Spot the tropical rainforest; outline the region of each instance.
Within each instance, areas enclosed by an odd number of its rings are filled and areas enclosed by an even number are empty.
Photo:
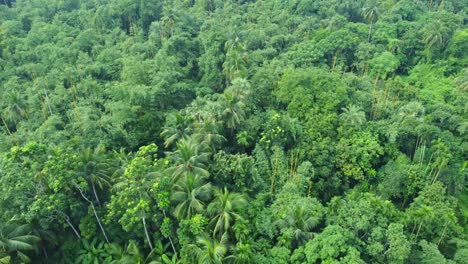
[[[215,263],[301,264],[306,263],[391,263],[464,264],[468,259],[468,194],[467,190],[468,144],[468,0],[1,0],[0,11],[0,263],[134,263],[138,264]]]

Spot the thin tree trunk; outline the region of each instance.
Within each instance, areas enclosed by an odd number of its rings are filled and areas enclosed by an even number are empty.
[[[81,236],[80,235],[74,226],[70,221],[69,217],[66,215],[65,214],[65,219],[67,223],[72,229],[77,237],[79,238],[77,239],[81,239]]]
[[[45,95],[48,107],[48,109],[51,115],[53,114],[52,111],[50,104],[50,102],[47,91],[46,91],[45,87],[43,88]]]
[[[426,148],[425,141],[424,143],[422,153],[421,153],[419,161],[419,166],[417,167],[421,167],[422,164],[424,160],[424,157]]]
[[[413,228],[411,234],[413,234],[416,228],[417,224],[415,223],[414,222]]]
[[[414,150],[413,155],[412,161],[414,161],[416,154],[417,151],[420,143],[420,136],[418,136],[416,142]]]
[[[333,55],[332,70],[334,70],[336,65],[337,55],[338,51],[335,51],[334,55]]]
[[[6,129],[6,130],[9,134],[11,137],[12,134],[8,127],[4,118],[2,117],[4,116],[1,116],[2,122],[4,126]]]
[[[57,210],[55,210],[53,211],[59,214],[64,218],[67,223],[72,229],[74,233],[78,238],[79,239],[81,239],[81,237],[79,233],[71,222],[69,216],[65,213],[61,211]]]
[[[151,250],[153,250],[153,247],[147,230],[146,221],[145,217],[146,217],[144,209],[143,211],[142,209],[143,213],[142,220],[145,234],[147,241]]]
[[[94,214],[96,218],[100,228],[104,236],[107,243],[109,243],[109,240],[104,229],[100,220],[98,216],[93,203],[91,201],[91,206],[93,210]]]
[[[91,182],[92,187],[94,195],[98,204],[98,207],[101,207],[100,201],[97,194],[94,182]]]
[[[270,190],[272,197],[273,200],[274,187],[275,181],[275,175],[276,174],[272,173],[271,180],[271,185]]]
[[[444,227],[444,229],[439,240],[437,244],[437,246],[439,246],[445,234],[447,227],[448,223],[447,221]]]
[[[433,184],[434,184],[438,177],[440,173],[441,169],[439,168],[437,171],[437,172],[434,177],[432,183]]]
[[[429,166],[432,160],[434,153],[432,153],[426,167],[425,171],[427,172],[429,168]]]
[[[107,243],[109,243],[109,240],[107,236],[103,226],[98,215],[94,206],[94,203],[86,197],[82,191],[76,183],[75,185],[76,187],[79,191],[81,195],[86,201],[90,203],[91,206],[96,219],[101,230],[104,236]]]
[[[48,260],[48,255],[46,250],[43,244],[44,244],[42,241],[40,246],[46,260],[47,258]]]
[[[407,196],[405,196],[403,201],[400,207],[400,211],[401,210],[403,209],[405,205],[407,200]]]
[[[416,234],[416,239],[418,236],[423,223],[423,221],[421,221]]]
[[[371,34],[372,32],[373,22],[371,22],[369,28],[368,38],[368,42],[370,42]]]
[[[177,252],[174,245],[172,240],[170,236],[168,238],[169,240],[174,253],[175,255]],[[164,217],[167,217],[164,209],[163,212]]]

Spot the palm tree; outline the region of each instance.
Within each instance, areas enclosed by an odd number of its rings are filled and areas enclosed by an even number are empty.
[[[176,17],[172,14],[167,14],[163,16],[160,21],[160,35],[161,39],[165,40],[170,38],[174,33],[174,28],[176,27],[175,22]]]
[[[212,187],[210,183],[205,183],[204,178],[199,175],[195,174],[188,174],[183,178],[178,181],[173,187],[171,198],[171,201],[177,204],[173,212],[174,216],[178,219],[187,219],[191,217],[194,213],[198,213],[202,212],[205,206],[205,201],[208,200],[211,195]]]
[[[277,222],[278,226],[283,229],[283,228],[292,229],[294,234],[293,243],[293,248],[302,244],[306,241],[312,238],[312,229],[317,226],[320,220],[319,218],[312,214],[313,213],[305,208],[308,205],[300,204],[294,207],[286,217],[287,218],[282,219]]]
[[[195,130],[194,136],[196,140],[202,144],[209,146],[213,154],[216,152],[216,147],[220,145],[227,139],[219,133],[220,122],[216,120],[214,116],[209,116],[209,117],[194,124]]]
[[[0,98],[0,102],[2,102],[3,106],[1,104],[0,107],[5,108],[0,113],[0,117],[4,126],[9,135],[13,134],[8,125],[8,122],[11,122],[16,125],[19,120],[27,116],[26,106],[26,101],[23,95],[15,89],[11,91],[3,93]]]
[[[27,108],[25,99],[22,93],[21,93],[15,89],[15,90],[10,91],[5,93],[5,97],[3,99],[6,105],[5,111],[6,113],[7,118],[11,121],[15,123],[21,118],[25,117],[27,114],[26,108]]]
[[[123,148],[122,148],[118,151],[114,151],[110,160],[111,164],[111,166],[112,178],[118,181],[119,177],[123,177],[121,176],[124,175],[125,170],[127,166],[130,162],[131,156],[131,154],[127,154]]]
[[[454,81],[454,83],[460,90],[464,92],[468,91],[468,68],[465,68],[461,76],[457,77]]]
[[[237,213],[246,206],[247,202],[243,195],[237,193],[233,193],[229,192],[225,187],[223,191],[219,190],[215,190],[215,198],[210,204],[207,209],[208,214],[213,217],[209,223],[214,227],[213,232],[213,238],[218,234],[220,238],[224,233],[228,232],[229,228],[232,226],[233,222],[243,218]]]
[[[223,99],[223,107],[224,109],[222,113],[223,117],[223,120],[225,120],[226,125],[230,130],[232,136],[235,128],[244,120],[245,116],[244,107],[245,109],[245,104],[240,100],[239,100],[237,95],[233,93],[224,93],[222,97]]]
[[[170,244],[163,244],[159,239],[155,244],[155,245],[154,249],[150,252],[146,259],[147,261],[145,262],[152,264],[168,264],[179,263],[179,260],[176,253],[168,252],[168,247],[169,249]]]
[[[401,123],[405,123],[405,121],[410,120],[412,120],[420,118],[424,115],[425,111],[424,106],[419,102],[410,102],[400,108],[398,112],[398,118]]]
[[[96,189],[96,185],[102,190],[106,186],[110,186],[110,183],[109,183],[111,171],[109,169],[110,165],[105,156],[105,148],[103,145],[99,145],[93,149],[88,147],[81,151],[80,159],[82,166],[78,172],[78,174],[84,178],[90,184],[95,198],[98,206],[101,206],[99,198]]]
[[[185,139],[188,138],[189,134],[191,133],[190,124],[190,120],[185,117],[179,113],[176,114],[169,117],[174,118],[173,123],[175,123],[171,126],[164,127],[161,136],[165,138],[164,146],[167,148],[174,143],[181,139]]]
[[[379,14],[379,7],[377,3],[375,1],[368,6],[362,9],[362,13],[365,19],[366,19],[370,22],[369,29],[368,38],[368,42],[370,42],[370,36],[371,38],[373,24],[377,21]]]
[[[208,236],[200,237],[197,240],[197,245],[192,245],[190,246],[195,253],[197,259],[197,263],[202,264],[222,264],[227,259],[233,256],[225,257],[227,250],[227,236],[223,235],[219,241],[214,239],[209,238]]]
[[[174,162],[174,166],[170,167],[168,171],[172,176],[172,181],[175,182],[182,176],[195,175],[199,175],[204,177],[208,177],[209,173],[206,169],[206,164],[208,160],[209,154],[206,150],[206,145],[199,143],[192,137],[189,138],[180,140],[177,144],[177,149],[173,152],[167,153],[168,157]]]
[[[31,232],[31,227],[28,225],[18,225],[15,217],[9,221],[4,223],[0,222],[0,261],[7,260],[17,257],[24,263],[29,263],[30,261],[29,257],[23,251],[33,251],[36,247],[36,243],[41,239],[38,237],[30,234]]]
[[[237,36],[234,40],[228,41],[225,44],[226,55],[225,60],[223,64],[223,69],[228,81],[231,81],[236,78],[242,78],[246,76],[247,72],[247,57],[244,51],[245,49]]]
[[[362,110],[361,107],[353,105],[348,105],[346,108],[342,108],[343,113],[340,114],[340,119],[345,123],[351,127],[358,127],[364,124],[366,120],[365,114]]]
[[[106,245],[106,250],[113,258],[112,264],[122,264],[139,263],[137,264],[143,263],[144,258],[138,246],[138,245],[134,240],[130,240],[124,249],[120,245],[113,243]]]
[[[447,42],[450,36],[450,30],[445,24],[440,21],[433,21],[432,23],[426,24],[422,30],[423,40],[426,46],[427,58],[427,62],[430,62],[432,55],[431,51],[435,48],[443,48]]]

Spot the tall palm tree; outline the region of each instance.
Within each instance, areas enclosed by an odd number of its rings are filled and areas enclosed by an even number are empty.
[[[225,122],[227,127],[230,131],[232,136],[234,129],[236,129],[239,124],[245,119],[245,111],[244,113],[245,104],[240,100],[236,94],[232,93],[224,93],[222,97],[223,99],[223,107],[224,109],[222,113],[224,122]]]
[[[435,48],[443,48],[446,44],[450,36],[450,30],[443,22],[439,21],[433,21],[430,23],[425,25],[422,30],[423,40],[426,46],[427,62],[430,62],[432,55],[432,50]]]
[[[103,145],[99,145],[93,149],[88,147],[81,151],[80,160],[82,165],[78,173],[81,176],[90,184],[95,198],[98,206],[101,206],[99,197],[97,193],[96,186],[97,186],[102,190],[106,186],[110,186],[110,176],[112,173],[110,169],[110,164],[105,156],[105,148]]]
[[[229,192],[225,187],[223,190],[215,190],[215,198],[210,204],[207,209],[208,214],[212,217],[210,224],[213,228],[213,237],[219,236],[220,237],[229,230],[233,223],[233,222],[243,218],[237,213],[246,206],[247,202],[243,195],[237,193],[233,193]]]
[[[196,245],[191,245],[192,249],[196,255],[197,261],[198,264],[222,264],[227,258],[231,258],[232,256],[226,257],[227,249],[227,242],[228,240],[226,235],[222,235],[221,240],[212,239],[207,236],[202,237],[198,237]]]
[[[425,111],[424,106],[419,102],[410,102],[400,108],[398,112],[398,119],[401,123],[405,123],[406,121],[420,118],[424,115]]]
[[[362,13],[365,19],[366,19],[370,22],[369,29],[368,38],[368,42],[370,42],[370,40],[372,32],[373,25],[377,20],[379,16],[379,7],[377,3],[378,2],[374,2],[369,5],[370,6],[365,7],[362,9]]]
[[[25,263],[29,263],[30,261],[29,257],[23,252],[27,251],[31,251],[35,249],[36,245],[40,238],[31,234],[31,227],[28,225],[18,225],[18,224],[15,218],[14,218],[9,221],[5,222],[4,223],[0,222],[0,261],[14,258],[18,258]]]
[[[340,115],[340,119],[348,125],[355,128],[360,126],[364,124],[366,120],[365,114],[362,110],[360,106],[350,105],[345,108],[342,108],[342,112],[343,111]]]
[[[11,135],[13,133],[9,127],[9,122],[13,123],[16,127],[17,122],[22,118],[27,117],[27,108],[26,101],[23,94],[15,90],[14,90],[0,94],[0,109],[3,108],[0,112],[0,118],[4,127],[7,132]]]
[[[247,72],[247,58],[244,47],[237,36],[234,40],[228,41],[225,44],[226,55],[225,60],[223,64],[223,69],[228,81],[231,81],[236,78],[242,78],[246,76]]]
[[[164,146],[167,148],[179,140],[188,138],[189,134],[191,133],[191,129],[190,126],[191,120],[188,119],[179,113],[176,114],[169,117],[174,118],[173,123],[175,123],[170,126],[164,127],[161,136],[165,138]]]
[[[3,98],[4,102],[6,105],[5,111],[7,118],[11,121],[15,123],[21,118],[25,117],[27,114],[27,108],[26,101],[23,94],[20,92],[16,90],[12,90],[10,91],[5,93],[5,95]]]
[[[195,123],[195,131],[194,136],[197,141],[208,146],[212,150],[210,151],[215,154],[217,146],[221,145],[226,139],[225,137],[219,134],[220,122],[216,120],[215,116],[210,116],[205,119]]]
[[[205,183],[204,178],[199,175],[195,174],[189,174],[182,178],[174,185],[172,190],[171,201],[176,204],[173,214],[178,219],[187,219],[191,217],[194,213],[198,213],[202,212],[205,206],[205,201],[207,201],[211,195],[212,187],[210,183]]]
[[[209,172],[206,169],[206,164],[208,161],[209,153],[206,149],[206,145],[198,142],[192,137],[180,140],[177,144],[177,149],[173,152],[167,153],[168,157],[173,160],[174,165],[167,170],[172,176],[172,181],[175,182],[182,176],[194,175],[198,175],[206,177],[209,176]]]

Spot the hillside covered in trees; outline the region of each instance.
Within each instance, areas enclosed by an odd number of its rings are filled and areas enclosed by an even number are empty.
[[[0,9],[0,263],[201,263],[257,263],[261,264],[288,263],[391,263],[464,264],[468,259],[468,193],[466,187],[468,156],[468,37],[466,0],[41,0],[1,0]]]

